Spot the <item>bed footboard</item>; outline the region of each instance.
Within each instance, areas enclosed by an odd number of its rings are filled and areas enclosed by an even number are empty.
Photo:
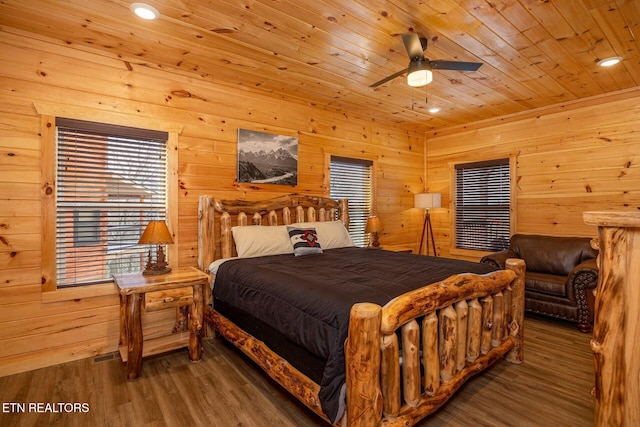
[[[482,276],[470,274],[457,275],[438,283],[403,295],[391,301],[383,307],[371,303],[356,304],[351,311],[349,335],[345,348],[347,375],[347,426],[409,426],[433,412],[446,402],[467,379],[504,357],[512,363],[523,363],[524,283],[524,261],[512,259],[507,264],[508,269]],[[401,346],[395,331],[400,331]]]

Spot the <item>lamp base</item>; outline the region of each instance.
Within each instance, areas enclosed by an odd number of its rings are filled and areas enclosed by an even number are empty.
[[[153,267],[149,267],[143,271],[142,274],[145,275],[159,275],[168,273],[172,271],[172,268],[168,267],[166,267],[159,269],[154,269]]]
[[[373,241],[372,241],[370,246],[377,249],[378,248],[380,248],[380,245],[378,232],[372,232]]]
[[[159,275],[168,273],[172,270],[169,266],[165,259],[164,252],[161,245],[158,245],[158,256],[156,261],[152,263],[152,254],[150,249],[148,253],[148,258],[145,270],[141,273],[144,275]]]
[[[426,209],[425,212],[423,228],[421,238],[418,254],[422,254],[422,247],[424,242],[425,232],[426,230],[427,238],[426,246],[427,254],[425,255],[430,256],[429,245],[429,237],[431,241],[431,246],[433,249],[433,256],[435,257],[439,256],[437,254],[435,243],[433,230],[430,218],[429,209]]]

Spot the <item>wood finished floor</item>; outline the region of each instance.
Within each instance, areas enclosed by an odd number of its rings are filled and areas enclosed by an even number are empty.
[[[87,359],[0,378],[0,426],[222,426],[264,427],[269,426],[328,426],[324,422],[285,392],[249,360],[222,339],[205,341],[203,360],[199,363],[190,363],[185,349],[144,359],[142,378],[129,383],[125,379],[125,367],[115,354],[105,360]],[[468,381],[454,398],[433,415],[421,422],[419,426],[539,426],[568,427],[593,425],[593,399],[590,394],[594,382],[593,356],[589,346],[590,334],[582,334],[572,325],[527,316],[525,324],[525,363],[519,366],[501,360],[487,372]],[[8,405],[12,403],[89,403],[87,413],[12,413]]]

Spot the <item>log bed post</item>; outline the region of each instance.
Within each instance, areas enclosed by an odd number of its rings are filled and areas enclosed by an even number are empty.
[[[209,274],[209,266],[215,259],[215,245],[211,244],[214,242],[215,224],[214,198],[203,195],[199,196],[198,215],[198,251],[197,256],[198,268],[205,273]],[[204,338],[212,338],[216,336],[214,327],[207,323],[204,327],[202,331]],[[202,295],[203,301],[203,306],[206,307],[211,303],[211,293],[209,287]]]
[[[379,425],[382,415],[382,395],[380,389],[380,368],[381,364],[380,343],[380,333],[382,313],[382,308],[378,305],[370,303],[360,303],[353,306],[351,310],[347,341],[345,345],[347,397],[347,406],[346,413],[348,427],[363,427]]]
[[[526,266],[522,259],[508,259],[506,262],[506,268],[515,272],[516,276],[511,285],[511,321],[508,326],[510,335],[514,341],[514,347],[506,354],[505,359],[512,363],[518,364],[523,363],[524,355],[523,347],[524,337],[524,319],[525,315],[524,298],[525,287],[524,282]]]
[[[206,195],[199,196],[198,219],[198,267],[201,271],[208,272],[208,268],[215,258],[214,233],[216,228],[215,221],[214,198]]]
[[[350,220],[348,206],[348,199],[339,199],[339,208],[338,219],[343,222],[343,223],[347,229],[348,231],[349,229],[349,224]]]

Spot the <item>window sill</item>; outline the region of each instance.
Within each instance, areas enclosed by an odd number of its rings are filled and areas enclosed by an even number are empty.
[[[76,300],[88,298],[107,296],[118,295],[119,293],[115,282],[107,283],[77,287],[61,288],[54,291],[46,292],[42,292],[41,303],[51,303]]]

